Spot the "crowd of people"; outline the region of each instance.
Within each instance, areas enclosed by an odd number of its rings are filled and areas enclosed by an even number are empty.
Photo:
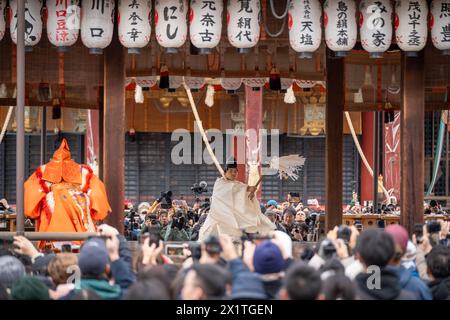
[[[370,299],[381,300],[437,300],[450,298],[450,267],[449,222],[440,221],[432,226],[424,224],[421,233],[410,235],[401,225],[389,225],[386,229],[373,227],[360,232],[356,227],[337,226],[327,234],[325,238],[315,244],[304,242],[300,256],[294,256],[294,243],[296,239],[289,226],[308,222],[288,207],[283,210],[282,222],[278,224],[280,229],[264,235],[256,235],[239,240],[226,236],[212,236],[196,246],[184,243],[182,261],[176,263],[173,258],[165,253],[163,240],[170,239],[173,224],[180,224],[180,217],[175,209],[170,214],[161,209],[158,214],[145,222],[137,250],[131,251],[129,241],[111,226],[103,224],[98,227],[98,235],[85,241],[78,252],[40,252],[26,237],[16,236],[12,243],[3,243],[0,253],[0,299],[27,300],[93,300],[100,299],[149,300],[166,299],[189,300],[213,299],[230,300],[253,299],[342,300]],[[179,228],[173,237],[186,239],[194,233],[198,221],[193,216],[191,229]],[[266,213],[278,215],[278,207],[273,203],[267,203]]]
[[[199,230],[205,221],[209,211],[209,201],[202,202],[197,199],[193,206],[188,206],[185,200],[173,200],[170,208],[164,209],[159,205],[157,206],[151,205],[147,202],[143,202],[138,205],[136,211],[131,203],[126,204],[125,228],[126,232],[126,238],[129,240],[139,240],[144,233],[148,232],[149,228],[159,228],[161,237],[165,241],[197,241],[199,236]],[[320,206],[316,205],[305,206],[301,201],[296,202],[290,201],[288,196],[287,201],[278,203],[276,200],[270,200],[261,206],[261,210],[276,226],[278,230],[286,233],[291,237],[292,241],[311,241],[316,230],[316,222],[318,222],[318,217],[322,212]]]

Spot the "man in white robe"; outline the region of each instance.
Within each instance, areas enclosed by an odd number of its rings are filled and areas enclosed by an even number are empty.
[[[260,205],[258,201],[255,197],[257,187],[249,185],[236,181],[237,171],[237,166],[235,162],[226,166],[225,178],[220,177],[215,181],[211,202],[210,211],[199,233],[199,241],[205,240],[208,236],[213,235],[219,236],[225,234],[235,238],[241,237],[243,232],[250,233],[265,233],[276,229],[276,227],[261,211]]]

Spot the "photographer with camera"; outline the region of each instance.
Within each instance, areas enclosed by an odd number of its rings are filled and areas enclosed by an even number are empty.
[[[309,230],[309,229],[308,225],[304,222],[301,223],[295,222],[292,231],[291,236],[293,241],[301,242],[302,241],[307,241]]]
[[[189,241],[190,237],[189,232],[190,232],[189,228],[187,224],[186,217],[183,210],[178,210],[169,212],[168,218],[169,224],[161,229],[161,235],[164,241]]]
[[[125,211],[126,215],[124,221],[125,235],[128,240],[137,240],[141,231],[144,221],[146,212],[148,212],[149,204],[143,201],[138,207],[138,211],[136,211],[134,207],[130,202],[127,206],[127,208]]]
[[[276,230],[281,231],[287,233],[286,229],[285,228],[278,220],[278,216],[276,212],[270,209],[268,209],[264,214],[268,217],[271,222],[275,224],[276,228]]]

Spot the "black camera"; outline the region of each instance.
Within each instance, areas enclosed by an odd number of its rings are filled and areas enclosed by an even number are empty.
[[[156,200],[158,203],[161,203],[161,208],[164,209],[168,209],[172,208],[172,195],[174,194],[170,190],[166,192],[161,192],[161,193],[160,197]]]
[[[148,216],[147,214],[146,220],[149,221],[152,226],[158,225],[157,215],[155,214],[149,214]]]
[[[203,203],[201,205],[201,209],[209,209],[211,204],[210,201],[210,199],[209,198],[205,198]]]
[[[186,226],[186,218],[183,210],[177,210],[177,211],[175,214],[175,215],[172,220],[172,228],[177,228],[180,230],[184,229]]]
[[[318,255],[325,260],[327,260],[333,258],[336,254],[336,248],[331,240],[327,239],[326,239],[321,242],[318,252]]]
[[[339,239],[343,239],[347,244],[350,240],[351,234],[352,232],[350,228],[346,225],[342,224],[344,225],[340,225],[337,232],[337,238]]]
[[[204,181],[199,182],[201,183],[196,183],[191,187],[191,191],[196,195],[201,195],[199,194],[206,193],[208,191],[207,188],[207,183]]]

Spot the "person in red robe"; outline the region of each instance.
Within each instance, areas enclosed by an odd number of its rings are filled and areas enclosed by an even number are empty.
[[[25,217],[37,220],[37,231],[42,232],[96,232],[96,222],[105,219],[111,210],[104,185],[100,179],[94,175],[92,169],[86,165],[81,165],[72,160],[67,141],[63,139],[61,145],[55,152],[52,159],[46,164],[41,166],[29,177],[24,186],[24,209]],[[44,247],[44,243],[40,242],[39,246]]]

